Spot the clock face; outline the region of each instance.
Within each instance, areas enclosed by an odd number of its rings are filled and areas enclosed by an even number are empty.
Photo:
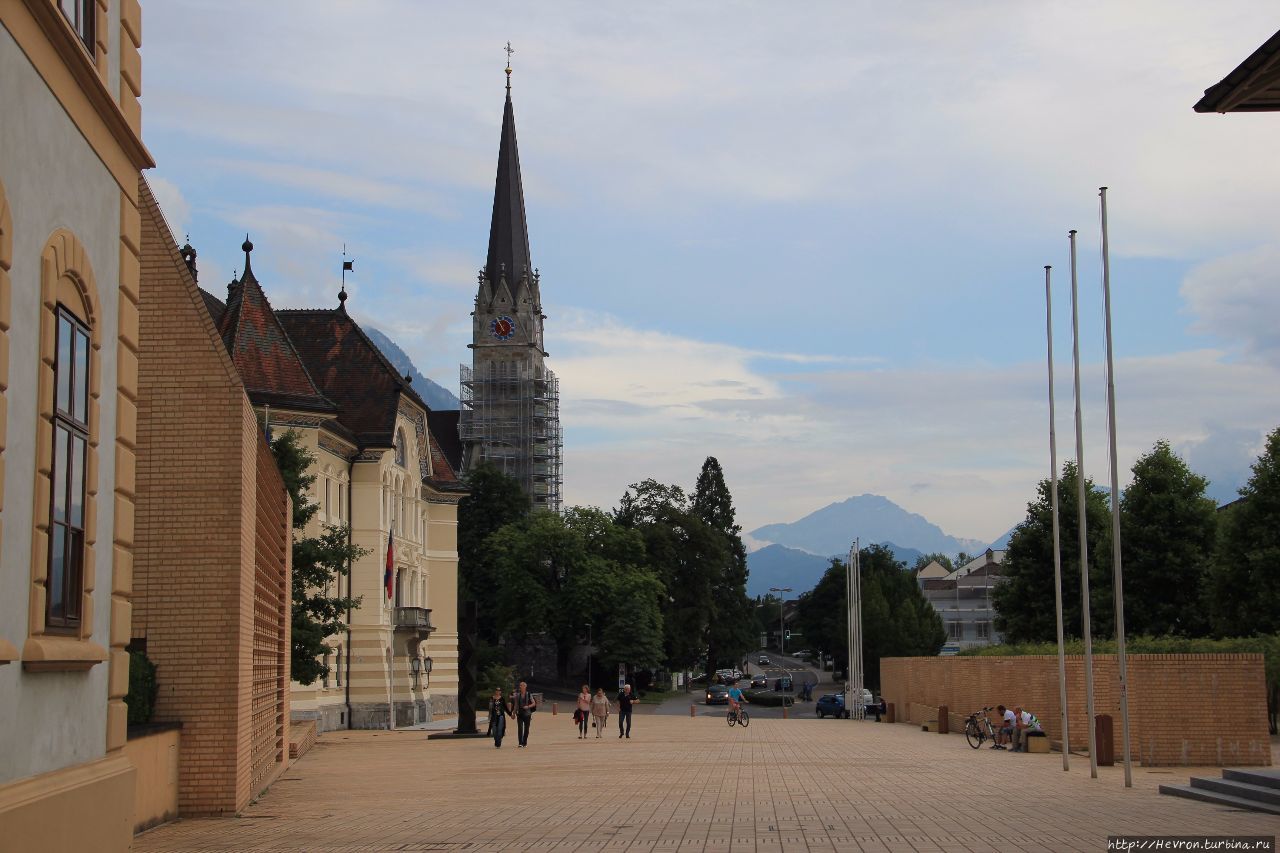
[[[499,340],[508,340],[515,334],[516,328],[515,320],[507,316],[500,316],[490,321],[490,331],[493,337]]]

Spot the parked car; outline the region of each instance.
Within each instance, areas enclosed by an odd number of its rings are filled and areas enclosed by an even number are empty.
[[[837,718],[844,718],[848,716],[845,710],[844,702],[844,698],[842,694],[830,693],[832,694],[825,694],[818,699],[815,705],[815,711],[818,717],[823,718],[830,716]]]
[[[735,682],[743,677],[743,673],[739,669],[735,668],[732,671],[732,677]]]
[[[705,704],[709,705],[716,704],[728,704],[728,688],[719,684],[714,684],[707,687]]]
[[[768,679],[766,675],[762,674],[758,674],[752,678],[750,686],[753,688],[768,688]]]

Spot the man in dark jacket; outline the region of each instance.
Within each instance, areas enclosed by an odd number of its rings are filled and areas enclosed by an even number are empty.
[[[618,694],[619,716],[618,720],[619,730],[619,738],[625,737],[629,739],[632,716],[632,706],[637,700],[630,684],[625,684],[623,688]]]
[[[517,725],[518,745],[522,748],[527,746],[532,713],[536,711],[537,705],[535,697],[530,693],[526,682],[520,681],[515,701]]]

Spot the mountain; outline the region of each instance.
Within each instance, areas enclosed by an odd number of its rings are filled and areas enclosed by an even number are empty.
[[[754,539],[816,554],[846,554],[855,535],[863,542],[894,543],[895,553],[901,549],[911,549],[923,553],[938,552],[952,556],[961,551],[976,553],[986,549],[985,541],[951,537],[922,516],[909,512],[883,496],[866,494],[831,504],[791,523],[769,524],[749,532]]]
[[[411,377],[413,389],[432,410],[460,409],[460,403],[456,396],[444,387],[421,374],[406,353],[386,334],[374,327],[365,325],[361,327],[382,353],[402,375],[407,374]]]
[[[918,559],[926,553],[917,549],[898,545],[890,541],[884,541],[879,544],[893,552],[896,559],[900,562],[905,563],[908,568],[913,567]]]
[[[1004,534],[988,546],[993,550],[1002,550],[1007,549],[1010,539],[1017,528],[1017,524]]]
[[[791,598],[810,590],[815,586],[830,565],[830,559],[783,546],[774,544],[747,554],[748,572],[747,594],[753,597],[766,594],[770,587],[792,587]]]

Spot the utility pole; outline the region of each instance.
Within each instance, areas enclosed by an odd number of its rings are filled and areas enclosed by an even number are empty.
[[[780,655],[785,653],[785,624],[784,599],[782,595],[779,595],[780,611],[780,620],[779,651]],[[769,590],[771,592],[783,593],[792,592],[792,588],[782,588],[774,587]]]

